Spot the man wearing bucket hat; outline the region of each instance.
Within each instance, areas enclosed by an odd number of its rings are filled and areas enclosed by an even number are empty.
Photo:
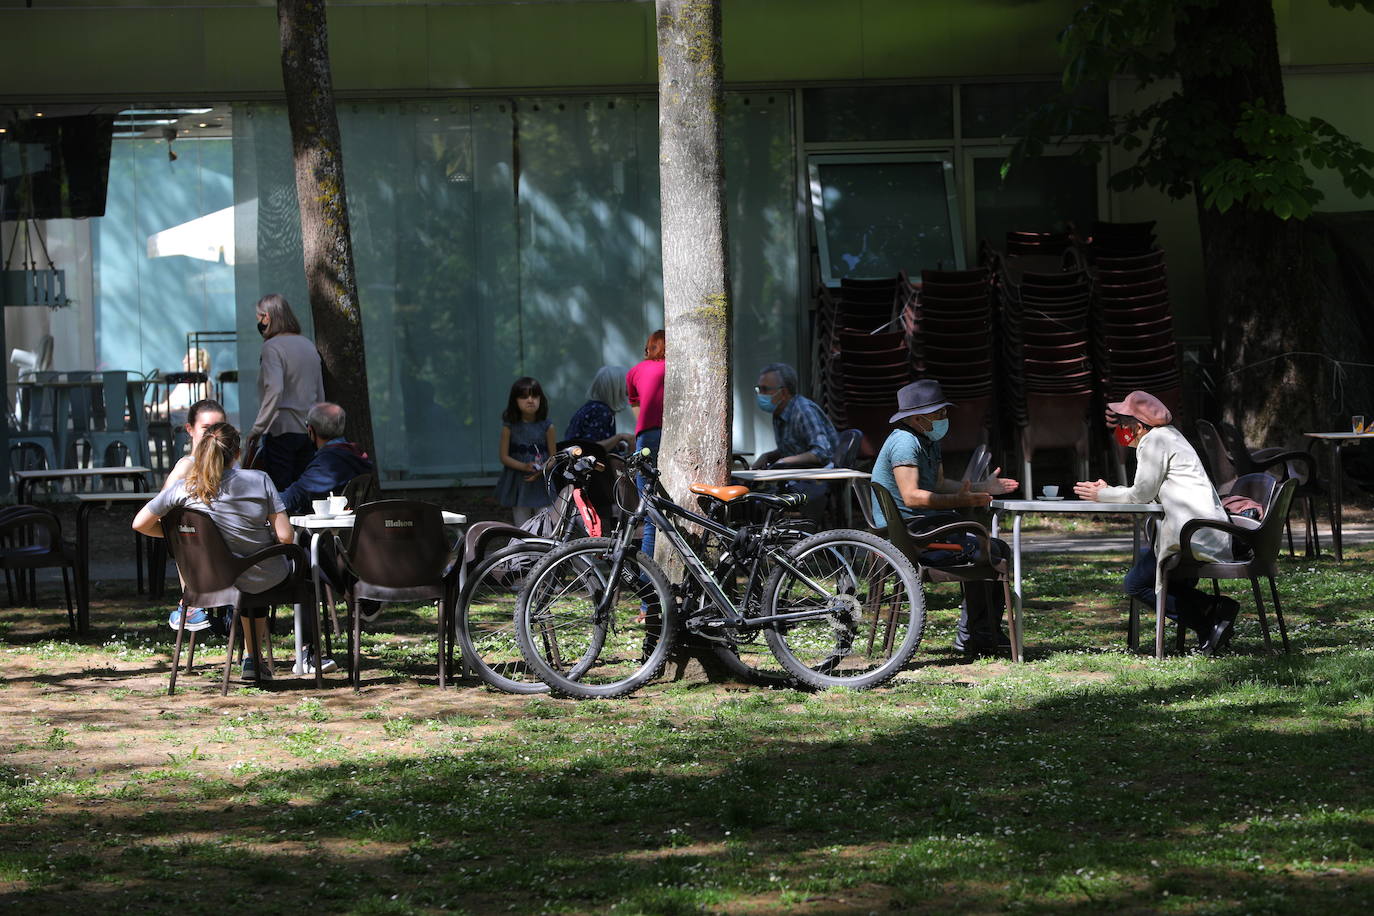
[[[1107,404],[1117,443],[1136,449],[1137,467],[1131,486],[1109,486],[1102,480],[1076,483],[1074,492],[1084,500],[1123,503],[1161,502],[1165,513],[1152,546],[1142,548],[1124,582],[1124,592],[1154,607],[1157,560],[1180,550],[1180,530],[1187,521],[1197,518],[1225,522],[1230,520],[1194,448],[1173,425],[1171,411],[1157,398],[1144,391],[1132,391],[1122,401]],[[1226,645],[1239,606],[1229,597],[1214,598],[1196,589],[1196,580],[1171,580],[1166,598],[1166,615],[1198,633],[1200,649],[1209,656]],[[1229,558],[1229,536],[1215,529],[1199,529],[1190,539],[1194,556],[1208,560]]]
[[[1018,480],[999,477],[1000,467],[988,479],[976,485],[944,479],[940,441],[948,430],[947,408],[953,405],[945,399],[940,382],[923,378],[898,391],[898,410],[888,421],[894,425],[875,462],[871,479],[889,490],[903,513],[907,526],[918,533],[959,519],[958,508],[987,506],[994,496],[1011,492],[1019,486]],[[963,584],[963,607],[954,645],[959,652],[993,651],[1011,645],[1001,628],[1003,593],[995,582],[969,582]],[[879,526],[887,525],[875,498],[872,502],[875,520]],[[993,540],[993,549],[1005,555],[1010,554],[1004,542]]]

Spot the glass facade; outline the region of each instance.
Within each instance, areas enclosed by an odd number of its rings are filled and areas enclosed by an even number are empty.
[[[175,144],[177,159],[169,159],[166,140],[115,139],[112,148],[105,216],[90,221],[94,276],[98,307],[95,311],[96,369],[125,369],[145,373],[153,369],[180,371],[186,351],[188,331],[223,330],[234,327],[235,280],[232,211],[234,196],[231,143],[228,139],[180,140]],[[232,345],[207,346],[213,373],[237,367],[237,353]]]
[[[560,429],[583,400],[587,385],[600,365],[633,365],[649,332],[662,326],[656,103],[652,95],[593,96],[344,104],[339,113],[377,448],[385,477],[394,479],[474,477],[496,470],[501,415],[511,381],[526,373],[539,379],[550,399],[552,418]],[[736,321],[736,445],[748,449],[768,425],[749,394],[758,367],[778,359],[796,361],[799,325],[794,205],[795,155],[790,94],[730,94],[727,100],[727,176]],[[284,106],[263,104],[235,106],[234,169],[241,376],[245,403],[255,401],[258,344],[249,302],[267,291],[283,292],[309,328],[289,136]]]

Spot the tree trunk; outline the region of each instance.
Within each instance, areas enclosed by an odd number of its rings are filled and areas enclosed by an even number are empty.
[[[1322,353],[1320,285],[1303,223],[1236,205],[1224,213],[1203,205],[1200,190],[1197,195],[1207,297],[1219,361],[1219,394],[1225,420],[1241,428],[1251,445],[1298,444],[1303,430],[1327,428],[1331,421],[1322,407],[1330,376],[1326,360],[1313,354]],[[1253,55],[1225,73],[1199,76],[1185,71],[1181,86],[1188,97],[1212,100],[1218,123],[1239,124],[1243,103],[1263,101],[1270,112],[1286,111],[1273,5],[1253,0],[1221,0],[1213,5],[1194,9],[1176,23],[1175,42],[1182,58],[1201,52],[1209,35],[1230,34],[1242,39]]]
[[[278,0],[282,69],[291,133],[306,275],[316,343],[322,359],[326,396],[347,410],[349,437],[372,455],[374,446],[361,315],[354,267],[340,138],[332,90],[324,0]]]
[[[677,501],[690,505],[687,486],[694,482],[721,484],[727,481],[732,431],[731,332],[722,128],[723,85],[720,0],[657,0],[662,258],[667,360],[663,439],[660,461],[667,490]],[[667,544],[660,536],[660,557]]]

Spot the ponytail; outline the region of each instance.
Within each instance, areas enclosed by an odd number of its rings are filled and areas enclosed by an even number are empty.
[[[237,457],[240,450],[240,435],[236,428],[225,421],[207,427],[193,452],[192,465],[185,479],[185,489],[188,495],[208,505],[219,495],[225,472]]]

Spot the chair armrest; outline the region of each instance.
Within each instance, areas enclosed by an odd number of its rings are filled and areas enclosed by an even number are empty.
[[[1184,524],[1180,532],[1180,545],[1179,558],[1181,562],[1194,563],[1202,562],[1193,555],[1191,547],[1191,536],[1201,529],[1212,529],[1227,533],[1238,539],[1254,550],[1257,530],[1241,526],[1232,522],[1224,522],[1207,519],[1191,519]]]
[[[279,543],[271,545],[245,557],[236,558],[236,565],[235,578],[246,570],[274,556],[284,556],[295,566],[295,574],[299,575],[309,569],[309,560],[303,548],[297,544],[283,544]]]
[[[1265,449],[1263,457],[1257,453],[1252,456],[1252,460],[1256,467],[1266,469],[1276,465],[1294,462],[1302,465],[1303,476],[1298,479],[1302,481],[1316,480],[1316,464],[1314,456],[1310,452],[1293,450],[1275,450]]]
[[[974,535],[985,555],[991,559],[990,535],[987,529],[979,523],[970,521],[957,521],[917,534],[910,535],[914,542],[919,546],[923,547],[933,542],[938,542],[942,536],[952,533],[969,533]]]

